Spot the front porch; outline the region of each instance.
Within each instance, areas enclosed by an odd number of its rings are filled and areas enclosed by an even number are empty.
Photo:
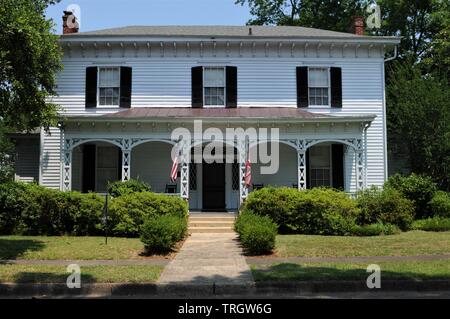
[[[170,174],[172,163],[171,153],[175,143],[170,136],[174,129],[180,127],[194,133],[194,119],[152,119],[116,120],[106,116],[72,119],[65,123],[63,132],[64,136],[62,178],[61,189],[66,190],[105,192],[108,181],[136,179],[146,182],[151,186],[152,191],[180,196],[189,202],[190,209],[200,211],[236,211],[251,191],[267,186],[282,187],[292,187],[300,189],[322,186],[334,187],[353,194],[367,185],[367,150],[366,131],[373,118],[335,117],[294,118],[287,121],[283,119],[224,119],[203,120],[204,131],[213,128],[223,132],[230,128],[245,128],[253,127],[269,129],[279,128],[279,137],[272,149],[269,139],[255,139],[242,143],[237,140],[223,145],[232,149],[233,159],[212,163],[195,160],[190,151],[197,145],[212,142],[204,139],[200,142],[194,137],[190,143],[182,142],[183,155],[180,159],[178,177],[175,183],[170,182]],[[244,177],[246,170],[245,165],[249,154],[258,154],[257,150],[263,145],[268,147],[268,156],[277,151],[279,155],[278,170],[273,174],[264,174],[260,169],[268,165],[258,156],[252,159],[251,171],[252,177],[250,187],[246,187]]]

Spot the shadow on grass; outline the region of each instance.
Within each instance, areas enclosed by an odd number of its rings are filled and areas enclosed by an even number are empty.
[[[60,273],[38,272],[20,272],[15,274],[13,280],[14,283],[40,283],[65,284],[70,273]],[[96,278],[89,274],[81,274],[81,283],[96,283]]]
[[[358,280],[365,281],[371,273],[367,272],[366,268],[362,266],[358,268],[348,269],[336,268],[328,266],[308,266],[292,263],[283,263],[265,267],[252,269],[253,275],[256,281],[316,281],[339,280]],[[418,272],[408,271],[391,271],[381,269],[381,277],[385,279],[396,280],[411,280],[450,279],[450,272],[447,274],[426,274]]]
[[[39,240],[27,239],[2,238],[1,238],[0,241],[0,262],[7,259],[14,260],[24,255],[28,251],[37,251],[42,250],[46,247],[45,243]]]

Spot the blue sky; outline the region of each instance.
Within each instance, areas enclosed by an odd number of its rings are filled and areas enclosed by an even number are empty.
[[[58,4],[51,6],[47,9],[47,16],[53,19],[56,24],[56,33],[60,34],[62,31],[62,18],[63,12],[70,4],[75,4],[80,7],[81,15],[81,26],[80,31],[89,31],[107,28],[130,25],[243,25],[251,18],[247,7],[234,4],[235,0],[63,0]]]

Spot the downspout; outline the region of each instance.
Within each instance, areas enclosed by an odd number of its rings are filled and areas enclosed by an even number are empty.
[[[394,55],[388,58],[384,59],[384,62],[388,62],[397,58],[398,52],[398,48],[397,44],[394,48]]]

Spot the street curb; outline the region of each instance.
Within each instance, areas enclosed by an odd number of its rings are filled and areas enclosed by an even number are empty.
[[[355,292],[363,292],[374,291],[384,292],[407,291],[421,292],[428,291],[450,291],[450,280],[427,280],[423,281],[407,280],[383,280],[380,289],[368,289],[365,281],[309,281],[263,282],[243,284],[201,283],[160,284],[152,283],[141,284],[135,283],[122,284],[118,283],[105,284],[99,283],[82,285],[80,289],[70,289],[64,284],[53,284],[49,283],[39,284],[0,283],[0,298],[15,296],[19,297],[46,296],[59,296],[86,297],[90,296],[107,297],[133,296],[164,297],[170,296],[175,297],[229,296],[235,295],[262,296],[269,294],[294,294],[298,295],[316,293]]]

